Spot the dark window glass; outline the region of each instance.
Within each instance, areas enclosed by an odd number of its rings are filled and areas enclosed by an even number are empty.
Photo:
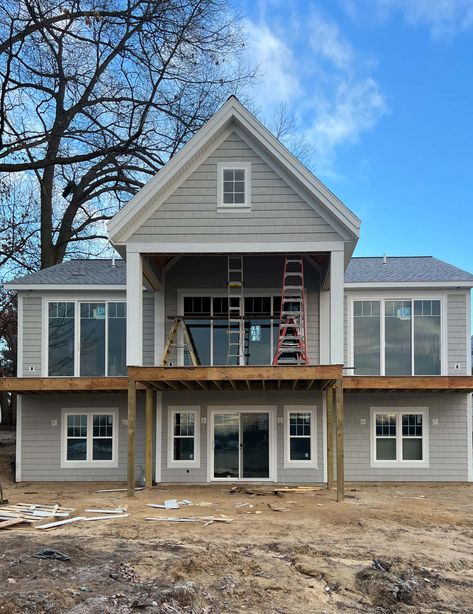
[[[80,308],[80,376],[105,376],[105,326],[106,310],[105,303],[81,303]]]
[[[67,460],[72,461],[79,461],[86,460],[87,456],[87,439],[83,438],[71,438],[67,440]]]
[[[379,301],[354,301],[354,373],[357,375],[380,375],[380,305]]]
[[[53,376],[74,376],[74,347],[75,343],[74,322],[74,303],[59,302],[49,303],[48,352],[48,375]]]
[[[440,300],[416,300],[414,303],[414,363],[416,375],[439,375],[441,372],[441,333]]]
[[[386,375],[410,375],[412,372],[411,355],[411,342],[412,308],[411,301],[407,300],[389,300],[385,302],[385,371]]]
[[[112,438],[94,438],[93,441],[93,451],[92,449],[93,460],[112,460],[113,454],[112,445]]]
[[[182,460],[189,461],[194,460],[194,438],[186,438],[174,437],[174,460]]]
[[[108,376],[115,376],[126,375],[127,371],[126,360],[126,303],[108,303]]]
[[[406,461],[410,460],[417,461],[423,461],[422,438],[416,438],[410,439],[406,438],[402,440],[403,460]]]
[[[294,461],[301,460],[311,460],[310,445],[310,438],[296,438],[290,438],[290,460]]]
[[[376,460],[396,460],[396,438],[389,439],[381,438],[376,438]]]

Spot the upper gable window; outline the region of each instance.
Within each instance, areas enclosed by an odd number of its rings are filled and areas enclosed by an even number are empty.
[[[234,208],[250,208],[251,204],[251,163],[245,162],[231,161],[233,162],[223,162],[217,163],[218,179],[218,207],[223,209]]]

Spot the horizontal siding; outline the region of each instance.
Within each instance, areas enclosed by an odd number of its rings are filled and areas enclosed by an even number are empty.
[[[251,146],[236,133],[232,133],[167,199],[141,226],[131,237],[130,242],[179,241],[219,242],[226,241],[271,241],[284,240],[339,241],[340,236],[304,199],[287,184],[277,172],[259,157]],[[251,163],[251,211],[242,211],[237,214],[217,212],[217,161],[229,162],[233,160]]]
[[[467,318],[471,316],[467,313],[467,297],[466,292],[457,293],[449,293],[447,299],[447,313],[448,357],[448,373],[451,375],[463,375],[467,374],[467,347],[470,348],[470,343],[467,343]],[[456,364],[460,365],[460,370],[455,369]]]
[[[143,366],[154,366],[154,350],[155,328],[154,295],[149,296],[145,291],[143,301]]]
[[[36,377],[41,376],[42,360],[41,346],[42,342],[42,300],[41,296],[23,295],[23,322],[19,324],[23,329],[23,363],[22,367],[23,371],[22,375],[27,377],[29,376]]]
[[[64,396],[52,395],[23,395],[22,412],[22,481],[58,481],[65,480],[88,481],[123,481],[127,479],[127,426],[123,422],[127,417],[126,394],[79,395],[69,394]],[[61,408],[98,408],[119,408],[119,455],[117,468],[97,469],[93,468],[75,469],[60,469],[61,441]],[[144,465],[144,393],[139,393],[137,407],[136,450],[137,465]],[[52,420],[57,420],[57,426],[52,426]],[[141,476],[138,469],[137,477]]]

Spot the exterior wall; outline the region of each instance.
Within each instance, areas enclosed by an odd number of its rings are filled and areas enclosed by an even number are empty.
[[[23,481],[59,481],[63,480],[80,481],[127,481],[127,425],[122,423],[127,417],[127,394],[106,394],[22,395],[21,473]],[[119,408],[118,461],[118,468],[108,468],[60,469],[61,444],[61,408],[85,408]],[[144,465],[145,418],[144,403],[144,394],[139,392],[137,406],[136,449],[137,465]],[[52,420],[57,420],[57,426],[52,426]],[[137,470],[137,478],[141,474]]]
[[[210,480],[207,449],[211,445],[210,428],[210,413],[208,408],[214,406],[221,406],[238,411],[244,411],[245,407],[271,406],[276,408],[276,415],[277,445],[276,449],[277,469],[277,481],[294,483],[323,482],[324,478],[323,410],[321,393],[267,393],[263,394],[247,393],[220,393],[216,391],[196,394],[182,393],[169,393],[163,394],[163,407],[162,416],[158,430],[162,434],[161,438],[162,446],[160,458],[161,462],[161,478],[163,482],[205,483]],[[311,405],[317,407],[316,422],[317,437],[316,442],[317,468],[288,469],[284,467],[284,438],[285,434],[284,411],[284,405],[297,405],[298,401],[304,405]],[[168,467],[168,406],[200,406],[200,415],[207,423],[200,423],[200,468],[185,469]],[[278,419],[282,419],[283,423],[278,423]]]
[[[367,394],[355,393],[345,394],[345,477],[348,481],[468,481],[468,438],[472,437],[468,429],[468,395],[460,393],[409,394],[392,392]],[[389,409],[419,407],[429,407],[429,467],[421,469],[404,468],[375,468],[370,466],[370,407],[385,407]],[[433,419],[438,419],[438,426],[432,423]],[[362,419],[366,420],[366,425],[359,424]]]
[[[349,303],[351,297],[361,298],[366,297],[373,298],[380,297],[397,299],[422,297],[443,298],[446,315],[445,331],[446,335],[446,375],[469,375],[468,368],[468,358],[469,344],[467,343],[469,326],[468,321],[469,317],[467,295],[470,291],[444,291],[436,289],[429,291],[429,289],[418,290],[409,288],[404,291],[396,290],[390,291],[381,289],[371,288],[363,290],[351,290],[345,292],[345,312],[344,319],[345,341],[345,365],[353,367],[351,355],[352,331],[352,324],[349,320]],[[352,370],[348,370],[347,375],[357,374]],[[455,365],[460,365],[459,369],[455,369]]]
[[[328,241],[338,241],[342,238],[325,219],[318,213],[293,189],[283,179],[275,167],[269,166],[241,136],[233,132],[173,193],[141,226],[127,242],[170,242],[187,241],[210,242],[237,241],[258,242],[283,240]],[[251,211],[217,212],[217,162],[251,162]]]
[[[44,329],[43,320],[46,316],[43,312],[43,298],[51,300],[59,300],[58,295],[63,300],[87,300],[95,296],[98,302],[105,295],[91,291],[51,293],[42,293],[38,291],[22,294],[23,310],[23,321],[19,324],[23,329],[23,377],[38,377],[48,375],[42,371],[42,349]],[[154,313],[154,295],[145,291],[143,302],[143,365],[148,366],[154,364],[154,336],[155,332]],[[118,301],[126,300],[125,291],[112,294],[107,293],[107,297],[112,297]],[[29,369],[34,366],[34,370]]]
[[[181,258],[170,270],[166,275],[165,286],[165,310],[166,316],[173,316],[182,315],[179,300],[179,293],[185,294],[185,290],[202,290],[202,296],[207,292],[217,291],[223,296],[227,296],[227,257],[211,256],[190,256]],[[280,296],[281,290],[284,261],[283,257],[273,256],[244,256],[244,291],[246,295],[258,294],[258,291],[274,291],[274,296]],[[307,330],[307,339],[309,359],[312,364],[319,364],[319,280],[318,273],[309,263],[305,263],[304,270],[306,290]],[[166,337],[168,334],[173,321],[166,318]],[[176,362],[176,353],[171,358]]]

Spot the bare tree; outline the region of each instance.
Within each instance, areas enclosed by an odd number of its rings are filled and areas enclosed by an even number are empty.
[[[239,57],[243,44],[237,16],[232,13],[229,0],[69,0],[5,0],[0,9],[0,174],[13,173],[28,186],[27,211],[15,210],[10,230],[11,248],[16,240],[25,241],[24,250],[39,244],[41,268],[61,262],[74,244],[106,237],[102,225],[199,129],[230,93],[239,94],[252,77],[252,72],[241,65]]]

